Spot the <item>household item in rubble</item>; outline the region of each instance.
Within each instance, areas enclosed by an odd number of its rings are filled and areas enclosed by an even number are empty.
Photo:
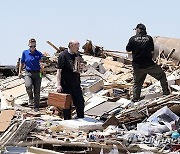
[[[137,134],[133,133],[127,133],[129,134],[125,134],[123,137],[123,144],[127,146],[131,146],[130,145],[135,143],[139,141],[138,140],[139,136]]]
[[[48,105],[54,106],[60,109],[70,109],[70,107],[72,103],[72,99],[70,94],[60,93],[54,92],[50,92],[48,96]]]
[[[81,86],[84,94],[85,93],[89,93],[87,92],[94,93],[95,93],[101,90],[102,89],[103,89],[104,82],[103,81],[101,77],[97,76],[89,76],[91,77],[83,76],[85,77],[81,77]]]
[[[82,57],[78,56],[79,57],[75,57],[74,70],[72,71],[80,73],[83,72],[85,65],[84,61]]]
[[[143,135],[149,136],[155,134],[160,133],[160,134],[170,131],[168,127],[165,125],[164,124],[162,125],[156,122],[146,122],[144,123],[138,123],[137,126],[137,131]]]
[[[171,136],[173,139],[176,139],[180,137],[180,134],[177,132],[173,132]]]
[[[147,120],[147,122],[157,123],[166,125],[169,129],[170,130],[175,130],[176,128],[175,124],[179,119],[179,117],[174,113],[166,106],[164,106],[164,107],[160,109],[150,116]]]

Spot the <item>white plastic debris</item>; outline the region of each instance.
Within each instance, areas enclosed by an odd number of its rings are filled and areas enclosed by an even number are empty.
[[[175,122],[179,120],[179,117],[175,114],[166,106],[157,111],[148,118],[146,123],[141,123],[137,124],[137,128],[138,132],[139,132],[144,135],[149,135],[157,133],[163,133],[172,130],[174,130],[176,126],[175,127]]]
[[[163,133],[169,131],[168,127],[166,125],[162,125],[158,123],[147,122],[145,123],[141,123],[137,124],[137,131],[141,133],[143,135],[149,135],[147,136],[157,133]]]
[[[113,149],[107,154],[119,154],[119,152],[117,146],[113,144]]]
[[[87,118],[78,119],[66,120],[58,122],[58,126],[60,126],[65,129],[67,130],[74,131],[81,131],[79,130],[83,131],[96,130],[101,130],[103,129],[102,124],[104,123],[95,119],[86,117]]]

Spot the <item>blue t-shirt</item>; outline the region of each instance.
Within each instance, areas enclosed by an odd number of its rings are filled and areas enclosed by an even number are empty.
[[[36,50],[35,51],[34,53],[31,53],[30,49],[26,50],[24,50],[22,54],[21,63],[24,63],[25,65],[25,69],[28,71],[36,71],[40,70],[40,61],[43,56],[43,55],[40,51]]]

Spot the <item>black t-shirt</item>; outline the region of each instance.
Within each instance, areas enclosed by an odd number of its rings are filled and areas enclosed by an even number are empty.
[[[133,65],[139,68],[146,68],[155,64],[153,60],[152,59],[152,53],[150,52],[154,51],[154,45],[153,40],[151,36],[147,35],[137,34],[139,35],[132,36],[129,40],[128,45],[127,43],[126,50],[128,51],[132,51],[133,63]]]
[[[80,74],[76,72],[73,71],[75,59],[75,57],[80,56],[79,54],[71,54],[67,51],[69,50],[63,50],[65,51],[61,52],[58,58],[58,63],[57,67],[58,69],[62,69],[61,76],[61,85],[64,89],[65,87],[68,88],[75,88],[80,86]]]

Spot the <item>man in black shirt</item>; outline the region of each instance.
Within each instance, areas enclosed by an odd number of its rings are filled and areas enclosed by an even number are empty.
[[[141,91],[142,86],[147,75],[148,74],[160,81],[164,95],[166,95],[170,94],[170,92],[168,88],[168,85],[165,73],[164,72],[161,67],[156,64],[152,59],[152,53],[154,50],[154,45],[152,37],[148,35],[147,34],[145,25],[141,24],[138,24],[134,30],[136,30],[136,35],[131,37],[126,47],[126,49],[129,53],[130,52],[132,51],[132,55],[133,61],[132,60],[133,70],[134,83],[133,88],[133,97],[132,101],[134,102],[139,101],[140,97]]]
[[[57,91],[69,94],[71,94],[72,100],[73,98],[73,103],[76,109],[78,119],[79,118],[84,118],[84,99],[82,93],[82,91],[80,85],[80,73],[74,70],[74,66],[75,60],[76,57],[80,56],[78,52],[79,48],[79,42],[74,40],[72,40],[71,42],[70,40],[68,47],[70,49],[64,51],[60,53],[58,60],[57,73]],[[71,119],[71,109],[65,109],[63,111],[65,121],[66,120]]]

